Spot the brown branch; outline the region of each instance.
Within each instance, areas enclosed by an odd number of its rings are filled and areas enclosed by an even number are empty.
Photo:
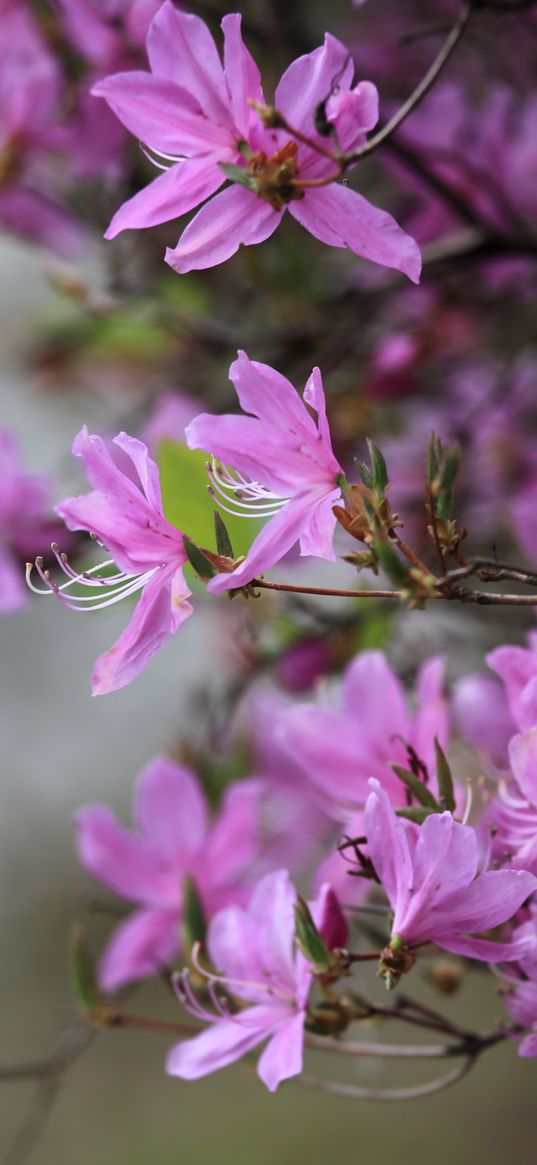
[[[348,166],[365,157],[368,156],[387,141],[399,127],[421,103],[435,83],[438,77],[460,41],[468,26],[473,12],[473,3],[469,0],[461,7],[458,17],[450,31],[440,51],[427,72],[409,97],[379,131],[362,146],[351,154],[345,155],[345,161]]]

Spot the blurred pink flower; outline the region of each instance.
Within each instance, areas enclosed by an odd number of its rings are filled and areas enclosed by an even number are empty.
[[[60,528],[49,509],[49,483],[45,477],[26,473],[23,469],[14,436],[9,430],[0,428],[0,614],[10,613],[24,607],[28,598],[28,591],[24,584],[23,562],[34,555],[43,543],[49,543],[57,534]]]
[[[185,878],[192,880],[208,916],[245,896],[244,880],[257,851],[258,790],[255,782],[242,781],[227,787],[217,818],[210,823],[205,798],[197,778],[189,769],[165,757],[156,758],[141,771],[136,788],[134,807],[136,834],[123,828],[105,805],[94,805],[78,810],[75,817],[78,833],[78,851],[81,862],[92,875],[122,897],[139,905],[137,911],[117,927],[102,957],[98,977],[104,991],[114,991],[127,982],[157,973],[177,955],[181,944]]]
[[[236,252],[239,246],[263,242],[274,232],[286,210],[317,238],[330,246],[347,247],[368,260],[403,271],[414,283],[419,280],[421,261],[418,247],[389,214],[376,208],[347,186],[331,180],[336,164],[313,148],[293,139],[286,130],[265,128],[251,102],[264,102],[259,72],[241,38],[239,13],[224,16],[224,69],[209,30],[198,17],[178,11],[166,0],[150,27],[147,45],[151,73],[129,72],[113,75],[95,85],[94,94],[104,98],[126,127],[149,148],[162,174],[118,210],[106,234],[109,239],[125,228],[148,227],[180,216],[214,195],[226,179],[225,165],[241,168],[231,175],[232,185],[207,203],[185,229],[176,247],[166,252],[166,261],[179,273],[220,264]],[[317,133],[314,123],[315,111],[321,103],[344,151],[359,147],[378,118],[378,95],[372,83],[362,82],[352,91],[353,60],[343,44],[327,33],[322,47],[292,63],[276,89],[275,106],[293,127],[325,149],[327,140]],[[339,93],[332,95],[336,77]]]
[[[62,80],[57,62],[47,47],[22,0],[2,0],[0,7],[0,41],[10,48],[0,57],[0,225],[8,231],[66,255],[79,251],[84,235],[79,223],[63,201],[62,181],[65,177],[65,166],[59,168],[58,163],[66,155],[68,143],[60,115]]]
[[[409,748],[430,776],[435,770],[435,736],[444,746],[448,731],[448,713],[442,690],[443,664],[440,658],[432,657],[422,668],[417,679],[417,710],[410,712],[403,687],[381,651],[365,651],[356,656],[344,673],[340,706],[332,707],[326,697],[314,704],[295,704],[279,717],[278,736],[295,763],[299,765],[321,794],[328,811],[338,820],[347,824],[364,805],[368,792],[368,779],[376,775],[397,805],[405,802],[405,788],[390,767],[394,763],[409,769]]]
[[[233,906],[219,913],[210,924],[207,944],[209,955],[218,974],[206,973],[208,984],[227,988],[234,999],[238,998],[250,1005],[232,1014],[223,1012],[212,1014],[197,1003],[185,972],[180,987],[186,1008],[199,1019],[212,1022],[212,1027],[191,1040],[182,1042],[170,1050],[167,1062],[167,1073],[189,1080],[204,1076],[233,1062],[265,1040],[269,1041],[258,1062],[257,1073],[270,1092],[275,1091],[282,1081],[300,1073],[302,1069],[304,1032],[309,994],[313,979],[310,965],[294,944],[296,892],[284,870],[263,877],[256,888],[247,911]],[[329,946],[344,946],[347,928],[330,887],[324,887],[311,908],[314,920]]]
[[[208,589],[213,595],[244,585],[278,561],[300,540],[301,555],[312,555],[331,560],[335,558],[332,543],[336,520],[332,512],[333,505],[341,496],[340,482],[343,472],[332,451],[320,370],[314,369],[304,389],[304,404],[288,380],[269,366],[253,361],[242,351],[230,369],[230,377],[236,389],[240,404],[248,416],[202,414],[192,421],[186,431],[188,448],[206,450],[231,470],[214,465],[211,473],[212,493],[223,510],[245,517],[271,517],[254,541],[244,561],[231,573],[221,574],[210,580]],[[316,412],[315,421],[306,405]]]

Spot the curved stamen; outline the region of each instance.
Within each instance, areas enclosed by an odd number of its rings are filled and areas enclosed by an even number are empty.
[[[191,957],[192,964],[201,976],[207,980],[208,984],[215,984],[220,983],[227,987],[238,988],[245,987],[249,989],[260,990],[272,997],[276,996],[285,1001],[292,1001],[292,997],[289,992],[275,986],[271,980],[264,982],[252,980],[245,980],[215,973],[210,971],[199,962],[201,947],[200,943],[195,943],[192,950]]]
[[[257,481],[249,480],[237,471],[219,465],[214,457],[206,466],[207,472],[212,484],[209,488],[209,493],[223,510],[233,516],[242,517],[273,517],[291,499],[281,497]]]
[[[156,566],[140,573],[120,572],[108,576],[95,574],[99,570],[114,563],[112,559],[106,561],[78,574],[71,567],[66,556],[60,552],[57,544],[53,544],[52,549],[58,563],[67,577],[67,581],[59,585],[53,581],[49,571],[44,569],[42,556],[37,558],[35,564],[26,563],[26,583],[35,594],[55,597],[65,606],[72,610],[82,612],[99,610],[103,607],[114,605],[145,587],[158,568]],[[64,592],[75,586],[87,588],[100,593],[87,595],[70,594],[65,597]],[[34,567],[46,587],[36,587],[31,577]]]

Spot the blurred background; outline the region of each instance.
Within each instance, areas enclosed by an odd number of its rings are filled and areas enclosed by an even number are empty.
[[[389,462],[392,506],[404,515],[407,541],[426,546],[422,469],[430,431],[459,443],[465,457],[457,491],[458,513],[475,551],[537,563],[537,263],[537,18],[531,6],[512,13],[483,12],[428,99],[387,147],[351,176],[351,184],[387,210],[422,244],[426,263],[421,287],[314,241],[289,220],[269,244],[242,250],[223,267],[181,278],[162,263],[163,246],[175,244],[180,223],[123,235],[106,245],[101,237],[113,210],[153,176],[148,160],[115,121],[93,122],[87,90],[96,76],[144,62],[144,36],[127,23],[126,4],[89,0],[85,10],[110,37],[106,52],[79,35],[74,5],[2,2],[0,24],[24,8],[62,77],[55,116],[70,144],[54,152],[54,194],[77,239],[65,247],[65,229],[46,239],[7,212],[0,189],[0,422],[17,440],[24,472],[47,476],[46,519],[54,502],[82,486],[69,449],[81,425],[110,436],[123,428],[144,438],[160,461],[167,514],[202,540],[211,522],[198,463],[195,489],[181,449],[184,425],[196,411],[234,407],[227,371],[238,347],[281,370],[300,388],[315,363],[323,370],[337,454],[345,465],[364,453],[365,436],[375,436]],[[0,617],[0,715],[2,783],[0,907],[3,933],[1,1065],[35,1060],[50,1053],[77,1012],[67,962],[72,922],[85,920],[97,948],[111,922],[94,904],[102,895],[76,862],[71,815],[79,805],[103,800],[128,822],[134,776],[159,751],[191,756],[218,747],[235,699],[248,677],[267,672],[287,696],[305,693],[362,647],[383,646],[402,677],[412,681],[419,663],[434,651],[447,655],[449,679],[483,667],[483,654],[497,642],[522,642],[533,613],[441,609],[392,614],[380,606],[292,606],[261,600],[262,619],[245,604],[207,603],[197,591],[197,614],[130,687],[92,701],[88,683],[95,657],[114,641],[126,623],[122,605],[80,621],[51,598],[16,600]],[[533,1128],[535,1069],[509,1043],[490,1052],[461,1086],[418,1104],[387,1106],[334,1099],[292,1082],[270,1097],[244,1064],[191,1085],[164,1076],[168,1037],[110,1030],[97,1035],[64,1076],[53,1107],[32,1081],[0,1084],[2,1165],[102,1162],[198,1165],[200,1161],[290,1163],[303,1156],[313,1165],[352,1153],[380,1165],[400,1156],[422,1162],[526,1160]],[[343,0],[325,5],[244,0],[244,36],[265,70],[267,94],[290,59],[318,43],[326,27],[350,45],[359,76],[379,85],[383,119],[407,96],[433,58],[459,6],[450,0],[373,0],[362,8]],[[457,1000],[440,1000],[426,983],[424,998],[479,1029],[503,1014],[491,976],[469,975]],[[365,1085],[407,1083],[407,1070],[373,1062],[347,1070],[346,1078]],[[177,1009],[159,984],[144,984],[134,998],[141,1014],[174,1016]],[[327,584],[324,563],[305,566],[290,558],[277,576]],[[48,158],[28,159],[22,148],[18,169],[35,196]],[[0,539],[18,563],[48,549],[38,538],[22,553],[6,520]],[[324,643],[322,662],[303,668],[297,646]],[[341,563],[329,577],[337,585],[360,586],[351,567]],[[192,4],[216,30],[221,8]],[[74,540],[69,553],[85,564],[89,547]]]

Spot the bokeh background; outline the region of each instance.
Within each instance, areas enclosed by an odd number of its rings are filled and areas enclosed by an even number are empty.
[[[192,396],[217,408],[229,405],[226,371],[238,344],[302,382],[314,362],[324,369],[339,447],[363,453],[364,436],[386,437],[411,530],[423,536],[416,472],[431,426],[456,436],[469,453],[461,494],[478,548],[529,552],[517,515],[517,498],[534,487],[537,446],[535,254],[501,250],[431,264],[421,289],[406,288],[401,277],[387,280],[348,255],[324,250],[289,223],[273,244],[240,253],[226,268],[181,280],[160,262],[164,242],[173,240],[175,227],[118,239],[107,252],[98,235],[126,189],[147,180],[148,172],[133,148],[117,183],[80,184],[74,202],[91,236],[79,261],[68,263],[5,234],[0,241],[0,422],[17,433],[27,469],[51,474],[55,499],[73,491],[78,479],[68,450],[83,421],[94,431],[141,430],[163,391]],[[104,800],[128,821],[133,777],[148,759],[203,731],[203,715],[237,673],[237,657],[229,642],[243,616],[204,606],[129,689],[92,701],[88,681],[95,656],[115,639],[126,621],[121,606],[80,621],[51,599],[35,600],[25,610],[0,619],[0,713],[3,806],[0,818],[1,1064],[25,1062],[49,1053],[76,1013],[67,955],[72,922],[88,919],[97,942],[110,921],[89,908],[97,893],[73,853],[72,813],[81,804]],[[0,1083],[0,1161],[53,1165],[112,1161],[118,1165],[278,1162],[317,1164],[359,1155],[376,1165],[400,1159],[424,1162],[531,1160],[535,1114],[535,1066],[518,1060],[511,1044],[492,1050],[460,1087],[418,1104],[386,1106],[334,1099],[292,1083],[269,1097],[246,1065],[190,1085],[167,1078],[162,1070],[168,1037],[111,1030],[99,1034],[66,1074],[54,1105],[28,1154],[42,1117],[33,1082]],[[347,36],[359,63],[383,91],[385,112],[407,92],[438,44],[425,36],[403,44],[402,34],[445,25],[458,6],[451,3],[372,3],[362,12],[341,0],[331,6],[266,2],[238,7],[273,32],[259,51],[277,76],[279,65],[317,41],[329,18],[331,31]],[[481,666],[485,650],[498,641],[521,641],[533,615],[447,610],[371,616],[360,608],[339,654],[380,640],[403,675],[411,676],[420,660],[437,649],[446,652],[451,677]],[[474,121],[499,83],[530,109],[537,56],[534,16],[521,29],[489,18],[450,68],[450,80],[464,88],[467,114],[448,147],[472,150],[490,132]],[[361,186],[433,247],[472,225],[424,213],[422,186],[402,177],[400,156],[387,166],[368,162]],[[485,1026],[503,1013],[493,982],[477,973],[468,978],[457,1001],[439,1001],[427,985],[424,996],[474,1027]],[[366,1084],[405,1083],[408,1071],[373,1062],[347,1069],[347,1078]],[[158,984],[142,986],[135,996],[141,1014],[175,1015],[175,1005]],[[416,124],[415,139],[426,150],[432,123],[441,138],[451,117],[440,112]],[[501,181],[515,131],[491,148]],[[469,205],[475,205],[477,177],[450,178]],[[535,237],[535,211],[525,202],[520,212],[527,235]],[[537,147],[526,152],[526,185],[537,170]]]

